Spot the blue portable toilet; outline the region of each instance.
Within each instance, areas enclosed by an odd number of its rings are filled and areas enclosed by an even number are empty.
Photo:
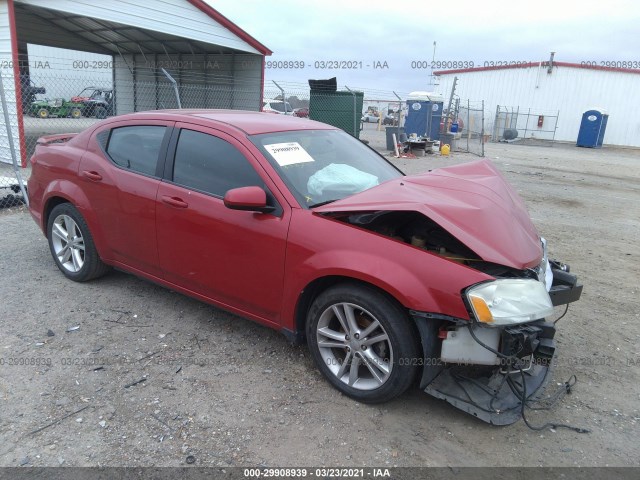
[[[581,147],[600,148],[602,145],[608,119],[608,114],[603,111],[595,109],[584,112],[580,126],[577,142],[577,146]]]
[[[441,94],[430,92],[415,91],[410,93],[407,99],[407,103],[408,111],[404,126],[406,135],[416,134],[418,136],[425,136],[431,139],[438,139],[439,137],[443,106],[443,98]]]

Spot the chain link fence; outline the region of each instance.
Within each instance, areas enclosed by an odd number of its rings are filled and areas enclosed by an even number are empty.
[[[458,119],[458,131],[455,137],[455,151],[471,153],[480,156],[484,156],[484,146],[486,137],[484,127],[484,101],[474,102],[468,100],[465,102],[457,102],[458,110],[455,117]]]
[[[133,56],[118,58],[103,56],[92,56],[90,60],[84,59],[78,51],[74,54],[59,58],[31,56],[19,56],[20,94],[16,95],[13,60],[4,59],[0,71],[7,97],[1,106],[0,124],[0,209],[22,205],[29,200],[23,193],[24,181],[30,174],[28,159],[32,156],[38,139],[42,136],[83,131],[102,119],[121,114],[158,109],[189,108],[258,110],[261,106],[261,64],[252,58],[250,62],[242,56],[223,63],[218,56],[196,55],[159,60],[156,56]],[[233,62],[239,65],[248,64],[239,74],[233,74]],[[191,70],[180,70],[186,66]]]
[[[405,122],[409,112],[407,99],[411,98],[410,93],[343,86],[337,86],[334,94],[326,94],[319,102],[306,84],[290,82],[272,81],[265,84],[264,97],[264,110],[284,113],[317,120],[332,124],[369,143],[373,148],[390,151],[394,149],[391,133],[396,135],[396,142],[401,142],[405,137]],[[421,127],[425,136],[450,145],[453,151],[470,153],[484,157],[484,145],[487,139],[485,132],[484,101],[461,100],[453,98],[449,112],[446,103],[428,104],[430,111]],[[331,95],[336,95],[343,99],[343,109],[337,108],[334,102],[330,101]],[[362,104],[355,102],[356,108],[351,107],[351,99],[350,95],[362,95],[363,99]]]
[[[316,120],[333,125],[366,142],[379,151],[394,150],[389,145],[392,132],[400,141],[406,116],[409,93],[350,87],[329,81],[327,88],[313,89],[306,83],[279,81],[267,81],[261,85],[262,67],[253,63],[239,75],[209,67],[214,61],[200,56],[180,56],[164,63],[155,58],[131,56],[127,58],[106,57],[102,60],[75,59],[71,56],[64,58],[30,58],[24,61],[27,68],[20,67],[20,96],[16,102],[14,70],[7,61],[0,72],[6,95],[2,105],[0,132],[0,208],[20,206],[28,201],[23,181],[30,173],[28,160],[34,152],[38,138],[47,135],[79,132],[108,117],[134,112],[160,109],[189,108],[259,110]],[[450,115],[443,116],[442,108],[432,116],[433,128],[448,135],[454,122],[460,128],[454,133],[453,150],[483,155],[483,108],[473,103],[456,101]],[[240,66],[246,60],[236,60]],[[18,113],[18,103],[21,107],[22,115]]]
[[[273,113],[282,113],[299,117],[312,119],[338,127],[355,137],[359,139],[362,128],[365,95],[362,89],[353,89],[346,86],[339,86],[335,78],[327,80],[311,81],[307,84],[273,80],[266,82],[264,90],[263,111]]]
[[[0,209],[4,209],[22,206],[28,201],[25,184],[23,180],[23,174],[21,170],[18,119],[15,89],[15,83],[12,76],[0,71],[0,194]]]
[[[504,142],[525,145],[548,146],[553,146],[555,139],[559,115],[559,111],[542,111],[530,108],[512,107],[497,105],[492,131],[492,140],[495,142]]]

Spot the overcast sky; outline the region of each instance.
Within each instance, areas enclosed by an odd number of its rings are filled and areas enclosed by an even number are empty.
[[[485,0],[428,2],[400,0],[325,0],[321,2],[284,0],[206,0],[217,10],[275,52],[266,60],[272,62],[291,61],[305,62],[305,69],[267,69],[266,78],[278,81],[305,82],[310,78],[327,78],[336,76],[340,85],[400,92],[434,89],[430,85],[430,69],[411,68],[414,61],[426,61],[428,67],[433,57],[433,41],[437,42],[435,60],[441,62],[474,62],[474,66],[482,66],[484,62],[547,61],[551,51],[556,51],[556,61],[578,62],[585,61],[640,61],[640,2],[617,0],[586,0],[569,2],[544,0],[534,2]],[[315,62],[350,61],[358,65],[356,69],[315,69]],[[384,65],[385,61],[389,68],[373,68]]]

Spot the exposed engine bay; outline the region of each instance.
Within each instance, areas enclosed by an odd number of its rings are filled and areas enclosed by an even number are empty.
[[[415,247],[420,248],[447,259],[463,264],[487,274],[499,278],[538,278],[533,270],[518,270],[482,260],[478,255],[435,222],[418,212],[412,211],[377,211],[351,214],[338,213],[331,214],[332,218],[391,238],[398,241],[410,244]]]

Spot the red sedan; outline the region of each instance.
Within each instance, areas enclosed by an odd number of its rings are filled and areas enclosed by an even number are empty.
[[[554,352],[555,324],[545,321],[555,306],[578,300],[582,288],[565,265],[548,259],[544,240],[539,237],[519,197],[489,161],[483,160],[408,177],[374,151],[346,133],[327,125],[293,117],[241,111],[178,110],[136,113],[101,121],[80,134],[43,137],[38,141],[28,185],[31,214],[48,239],[52,256],[62,273],[73,281],[89,281],[116,267],[279,330],[295,341],[306,341],[319,369],[336,389],[362,402],[383,402],[402,393],[417,380],[423,390],[491,423],[511,423],[519,418],[524,400],[542,392]]]

